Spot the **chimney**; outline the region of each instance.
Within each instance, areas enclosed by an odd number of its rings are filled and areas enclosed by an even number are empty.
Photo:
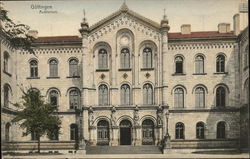
[[[218,24],[218,32],[221,33],[229,33],[230,31],[230,24],[228,23],[222,23]]]
[[[234,27],[233,25],[234,33],[235,35],[239,35],[240,33],[240,15],[239,14],[235,14],[233,17],[233,23]]]
[[[191,34],[191,25],[189,24],[183,24],[181,27],[181,34]]]
[[[239,18],[240,18],[239,22],[240,28],[240,32],[244,30],[248,25],[248,1],[244,0],[242,0],[239,6]]]
[[[29,30],[27,34],[29,36],[31,36],[35,38],[36,40],[38,37],[38,31],[36,30]]]

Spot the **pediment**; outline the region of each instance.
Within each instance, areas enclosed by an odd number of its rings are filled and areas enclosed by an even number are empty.
[[[101,20],[95,24],[91,26],[90,27],[90,41],[94,41],[108,32],[110,32],[115,29],[119,27],[122,27],[133,28],[144,33],[147,35],[151,36],[156,39],[157,39],[159,34],[160,28],[160,24],[142,16],[135,12],[123,6],[120,9],[109,16]]]

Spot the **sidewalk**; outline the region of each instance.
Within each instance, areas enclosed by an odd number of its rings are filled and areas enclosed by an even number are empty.
[[[51,159],[91,159],[95,158],[99,159],[103,158],[107,159],[108,158],[150,158],[174,158],[218,158],[249,158],[249,153],[235,154],[196,154],[188,153],[190,154],[184,153],[172,153],[170,154],[129,154],[109,155],[85,155],[73,154],[57,155],[29,156],[5,156],[2,158],[7,159]]]

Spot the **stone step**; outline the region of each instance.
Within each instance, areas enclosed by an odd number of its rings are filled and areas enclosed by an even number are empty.
[[[86,153],[89,154],[162,154],[162,152],[158,146],[87,146],[86,149]]]

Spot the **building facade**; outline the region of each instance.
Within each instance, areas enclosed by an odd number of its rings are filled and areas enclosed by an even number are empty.
[[[89,145],[160,145],[164,137],[168,134],[170,135],[172,148],[238,148],[242,142],[243,148],[249,144],[245,140],[249,136],[248,127],[249,120],[247,114],[249,106],[248,90],[249,72],[249,49],[247,19],[248,11],[242,9],[234,17],[234,28],[232,32],[229,23],[222,23],[218,25],[218,31],[192,32],[189,24],[181,25],[181,33],[173,33],[169,32],[170,27],[165,14],[160,24],[144,17],[129,9],[124,3],[119,10],[90,27],[84,17],[80,29],[81,37],[73,36],[38,37],[34,43],[35,55],[24,51],[13,49],[4,34],[1,34],[1,106],[2,111],[1,132],[4,149],[10,148],[13,143],[24,149],[24,145],[29,145],[35,144],[36,138],[34,134],[23,138],[20,127],[10,122],[15,114],[15,107],[11,104],[19,101],[22,94],[19,87],[23,88],[36,87],[45,97],[46,101],[56,106],[62,121],[62,126],[59,133],[52,139],[43,136],[43,143],[68,149],[74,149],[74,144],[83,137]]]

